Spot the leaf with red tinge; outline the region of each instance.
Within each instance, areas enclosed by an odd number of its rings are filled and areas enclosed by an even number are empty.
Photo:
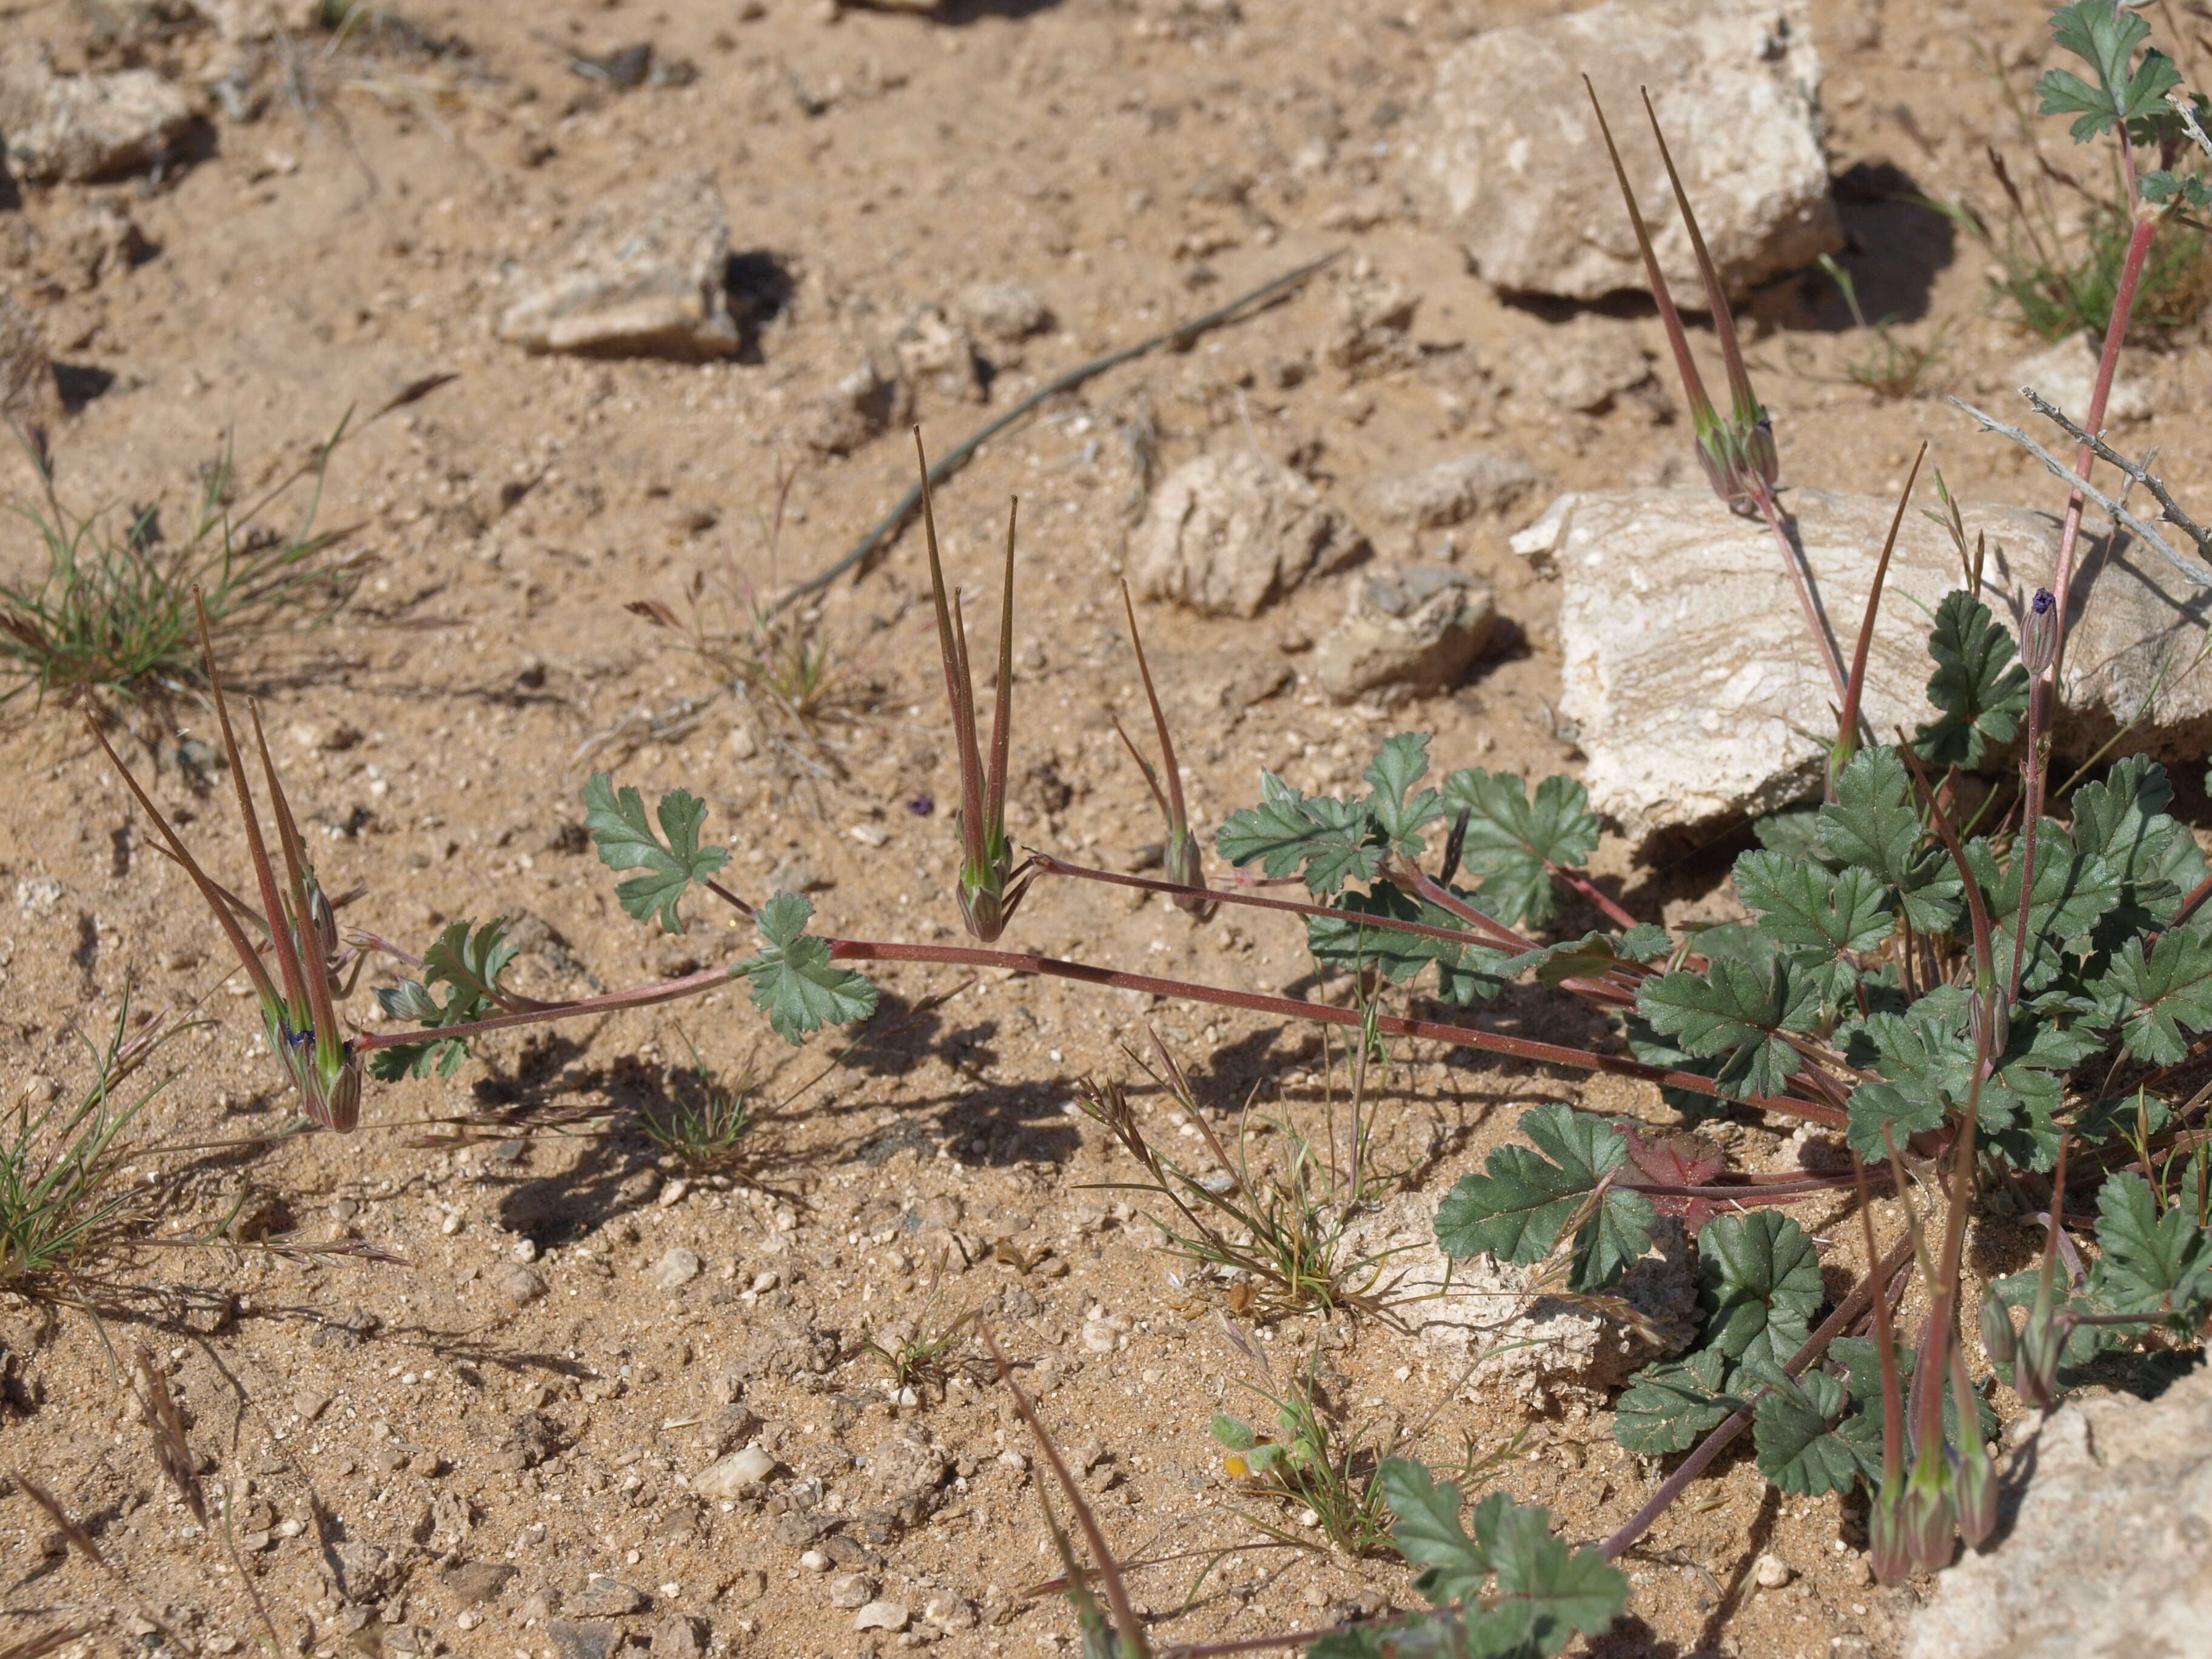
[[[1727,1165],[1724,1153],[1694,1134],[1674,1134],[1647,1139],[1632,1124],[1621,1123],[1613,1126],[1626,1141],[1630,1162],[1641,1181],[1668,1187],[1703,1187],[1713,1184]],[[1715,1208],[1711,1200],[1663,1194],[1646,1194],[1657,1212],[1681,1218],[1692,1238]]]

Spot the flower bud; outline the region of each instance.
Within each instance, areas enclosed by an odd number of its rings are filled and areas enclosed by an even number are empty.
[[[2057,599],[2049,590],[2039,588],[2032,598],[2024,621],[2021,655],[2032,679],[2039,678],[2050,669],[2055,656],[2058,621]]]
[[[1994,1532],[1996,1517],[1997,1483],[1995,1468],[1970,1417],[1962,1421],[1964,1442],[1954,1477],[1958,1530],[1966,1545],[1978,1549]]]
[[[1980,1328],[1984,1350],[1994,1365],[2008,1365],[2013,1363],[2017,1347],[2016,1333],[2008,1310],[1996,1294],[1984,1295],[1980,1311]]]
[[[2018,1338],[2013,1387],[2023,1402],[2033,1409],[2047,1409],[2057,1398],[2056,1374],[2071,1329],[2069,1323],[2039,1298]]]
[[[1905,1484],[1902,1479],[1885,1482],[1870,1504],[1868,1520],[1869,1563],[1878,1583],[1887,1586],[1902,1583],[1909,1575],[1912,1563],[1905,1548],[1903,1510]]]
[[[1905,1487],[1900,1513],[1905,1551],[1911,1563],[1933,1571],[1948,1565],[1955,1553],[1956,1538],[1950,1461],[1945,1449],[1939,1445],[1923,1450]]]

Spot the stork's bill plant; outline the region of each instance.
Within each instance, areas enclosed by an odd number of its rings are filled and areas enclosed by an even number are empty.
[[[1964,1225],[1977,1208],[2047,1216],[2041,1266],[1994,1287],[1978,1310],[1984,1357],[2027,1403],[2201,1341],[2212,1297],[2212,1136],[2197,1079],[2212,1051],[2212,878],[2160,764],[2130,757],[2069,793],[2047,777],[2081,496],[2075,493],[2054,578],[2010,626],[1971,579],[1936,606],[1929,635],[1928,719],[1911,732],[1869,733],[1856,719],[1867,653],[1844,677],[1834,643],[1815,632],[1838,678],[1838,732],[1822,800],[1761,821],[1732,872],[1746,921],[1672,931],[1626,912],[1589,873],[1601,829],[1578,781],[1439,766],[1427,733],[1389,737],[1352,792],[1308,796],[1273,774],[1212,835],[1214,856],[1243,875],[1210,881],[1128,608],[1162,768],[1130,744],[1171,835],[1166,879],[1103,872],[1013,845],[1003,817],[1013,737],[1014,519],[1010,512],[990,749],[981,746],[964,621],[941,565],[925,474],[924,526],[940,654],[962,777],[957,906],[976,945],[917,945],[822,935],[805,896],[732,892],[698,798],[672,789],[654,805],[603,774],[585,785],[588,828],[630,916],[675,933],[702,893],[737,907],[759,933],[750,961],[577,1002],[535,1003],[505,988],[502,924],[453,923],[381,1006],[404,1029],[342,1034],[332,1010],[337,936],[265,753],[285,881],[272,875],[219,684],[215,696],[256,868],[258,912],[207,878],[142,792],[170,850],[204,894],[261,995],[271,1042],[318,1123],[351,1129],[363,1061],[378,1079],[454,1067],[477,1035],[676,1000],[741,981],[773,1031],[793,1044],[874,1012],[870,962],[992,967],[1345,1028],[1368,1050],[1410,1037],[1531,1063],[1644,1079],[1690,1120],[1759,1113],[1840,1135],[1849,1168],[1774,1175],[1732,1173],[1717,1145],[1547,1104],[1441,1201],[1434,1224],[1446,1252],[1529,1266],[1601,1313],[1664,1221],[1693,1239],[1703,1328],[1692,1350],[1643,1370],[1619,1401],[1618,1437],[1638,1452],[1692,1455],[1601,1549],[1570,1552],[1533,1512],[1487,1498],[1464,1532],[1457,1490],[1392,1464],[1379,1477],[1436,1614],[1331,1652],[1401,1650],[1412,1639],[1461,1655],[1547,1654],[1610,1619],[1626,1589],[1611,1565],[1732,1437],[1749,1430],[1761,1470],[1790,1493],[1869,1492],[1876,1571],[1888,1580],[1988,1536],[1995,1485],[1983,1443],[1995,1425],[1965,1343]],[[1158,890],[1202,920],[1222,906],[1295,918],[1315,960],[1359,988],[1352,1007],[994,948],[1031,884],[1049,878]],[[2054,20],[2086,73],[2046,77],[2045,110],[2077,114],[2076,137],[2158,150],[2138,185],[2140,253],[2176,204],[2206,204],[2197,173],[2175,171],[2185,106],[2135,13],[2084,0]],[[1628,206],[1692,398],[1698,453],[1724,501],[1768,519],[1788,559],[1772,428],[1746,378],[1719,282],[1692,225],[1732,392],[1725,418],[1706,399],[1632,194]],[[1611,1038],[1578,1048],[1486,1024],[1481,1007],[1522,984],[1577,1000],[1610,1023]],[[1856,1192],[1865,1220],[1856,1288],[1832,1307],[1821,1261],[1852,1234],[1814,1239],[1787,1206]],[[1910,1342],[1892,1331],[1894,1276],[1917,1260],[1928,1310]],[[1908,1239],[1881,1255],[1868,1210],[1877,1188],[1906,1206]],[[2057,1276],[2068,1227],[2094,1217],[2094,1265]],[[2099,424],[2126,304],[2108,334],[2088,427]]]

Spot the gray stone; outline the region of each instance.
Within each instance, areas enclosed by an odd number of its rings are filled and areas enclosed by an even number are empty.
[[[925,1605],[923,1617],[930,1624],[947,1632],[960,1632],[975,1629],[979,1621],[979,1614],[975,1604],[968,1599],[950,1594],[941,1594],[930,1596]]]
[[[1516,353],[1512,371],[1515,390],[1556,410],[1577,413],[1602,413],[1632,395],[1649,415],[1666,409],[1648,360],[1630,325],[1591,313],[1581,313],[1546,330],[1526,353]]]
[[[495,1267],[489,1276],[493,1287],[501,1297],[516,1307],[526,1305],[546,1295],[546,1287],[542,1279],[529,1268],[519,1263],[508,1262]]]
[[[986,394],[972,338],[963,325],[948,319],[941,310],[931,306],[921,309],[891,343],[905,378],[916,385],[928,385],[939,397],[981,402]]]
[[[1352,585],[1346,617],[1319,641],[1315,658],[1315,675],[1324,693],[1339,701],[1349,701],[1366,692],[1384,688],[1403,688],[1416,695],[1432,695],[1451,689],[1491,641],[1495,628],[1494,593],[1487,582],[1443,566],[1383,567],[1364,574]]]
[[[1914,1617],[1905,1649],[1909,1659],[2129,1659],[2136,1656],[2205,1654],[2212,1626],[2212,1371],[2199,1368],[2152,1401],[2112,1395],[2063,1406],[2002,1462],[1998,1520],[1993,1544],[1937,1576],[1931,1600]]]
[[[910,1610],[902,1603],[885,1600],[872,1601],[860,1608],[855,1618],[854,1627],[857,1631],[882,1630],[894,1632],[903,1631],[910,1620]]]
[[[519,292],[498,316],[498,333],[532,351],[698,359],[727,356],[740,345],[739,331],[729,311],[726,283],[730,236],[722,200],[711,170],[673,174],[642,190],[617,188],[586,208],[570,231],[526,265],[517,276]]]
[[[696,1253],[684,1246],[674,1246],[659,1256],[653,1270],[653,1281],[660,1290],[672,1291],[683,1287],[696,1278],[702,1270],[702,1262]]]
[[[1033,290],[1014,283],[989,283],[974,285],[962,295],[960,309],[966,320],[976,331],[994,341],[1011,343],[1041,332],[1052,326],[1052,313]]]
[[[841,1609],[859,1610],[875,1598],[878,1588],[877,1581],[863,1574],[855,1572],[838,1575],[830,1581],[829,1596],[831,1606]]]
[[[1368,544],[1344,514],[1324,501],[1310,483],[1296,472],[1248,449],[1192,459],[1171,474],[1154,497],[1133,555],[1137,586],[1146,597],[1174,599],[1204,614],[1250,618],[1314,576],[1328,574],[1364,554]]]
[[[568,1610],[585,1619],[604,1619],[622,1617],[642,1611],[648,1604],[648,1598],[643,1591],[609,1574],[593,1573],[589,1575],[584,1589],[568,1604]]]
[[[1395,1295],[1446,1377],[1462,1378],[1462,1398],[1492,1402],[1502,1394],[1532,1412],[1551,1412],[1575,1404],[1605,1409],[1610,1391],[1645,1364],[1680,1353],[1695,1338],[1702,1324],[1689,1246],[1679,1219],[1662,1218],[1656,1227],[1653,1251],[1631,1267],[1608,1293],[1632,1317],[1614,1317],[1596,1300],[1532,1294],[1528,1286],[1543,1269],[1499,1262],[1489,1255],[1455,1260],[1444,1255],[1435,1237],[1435,1205],[1408,1194],[1356,1221],[1346,1239],[1363,1254],[1389,1250]]]
[[[1380,514],[1423,530],[1452,527],[1477,516],[1504,513],[1518,504],[1538,483],[1536,474],[1521,457],[1477,450],[1444,460],[1418,471],[1380,480],[1369,487],[1367,497]]]
[[[1818,793],[1825,767],[1834,696],[1778,548],[1764,522],[1733,515],[1707,489],[1596,491],[1559,497],[1538,524],[1512,538],[1515,549],[1560,577],[1561,714],[1589,761],[1583,777],[1593,806],[1639,848],[1662,832],[1695,837]],[[2188,586],[2162,558],[2123,542],[2115,550],[2084,533],[2054,738],[2061,754],[2086,757],[2142,711],[2120,750],[2199,763],[2212,733],[2212,675],[2184,674],[2212,617],[2212,592]],[[1936,714],[1926,699],[1928,615],[1964,578],[1960,558],[1942,531],[1914,511],[1902,523],[1870,655],[1864,706],[1875,732],[1911,731]],[[1820,605],[1847,664],[1895,501],[1801,489],[1785,495]],[[1967,538],[1987,538],[1984,599],[2014,632],[2025,600],[2052,572],[2059,526],[2054,514],[1974,504],[1963,509]]]
[[[545,1633],[558,1659],[611,1659],[622,1634],[613,1623],[603,1620],[550,1620],[545,1625]]]
[[[701,1659],[707,1650],[708,1632],[703,1620],[689,1615],[677,1614],[667,1618],[654,1632],[649,1650],[653,1659]]]
[[[1408,123],[1407,150],[1413,187],[1428,194],[1437,222],[1463,245],[1483,277],[1499,289],[1587,301],[1646,283],[1628,217],[1580,76],[1587,71],[1601,99],[1652,232],[1662,270],[1678,295],[1695,295],[1698,285],[1687,235],[1677,215],[1637,91],[1646,83],[1723,283],[1733,295],[1841,246],[1816,107],[1820,73],[1804,0],[1610,0],[1585,10],[1482,32],[1440,60],[1431,104]]]
[[[49,418],[59,411],[59,398],[38,322],[5,294],[0,294],[0,416],[22,420]]]
[[[192,125],[193,116],[182,94],[149,70],[131,70],[106,74],[59,75],[44,46],[18,43],[0,54],[0,126],[8,164],[21,181],[39,185],[89,182],[157,167]]]
[[[690,1488],[702,1497],[718,1499],[735,1499],[747,1485],[764,1480],[775,1468],[775,1458],[756,1443],[718,1459],[693,1477]]]
[[[857,450],[892,427],[910,421],[915,404],[912,386],[896,362],[887,362],[871,353],[852,371],[829,387],[818,398],[805,435],[811,447],[826,455],[845,455]]]
[[[446,1589],[462,1608],[472,1607],[496,1600],[520,1573],[520,1569],[511,1564],[465,1561],[453,1561],[442,1567],[441,1576]]]

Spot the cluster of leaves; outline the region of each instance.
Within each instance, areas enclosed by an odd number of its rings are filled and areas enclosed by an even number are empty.
[[[434,1030],[481,1020],[499,1011],[505,995],[499,981],[518,953],[506,940],[506,921],[501,917],[477,929],[466,919],[450,923],[424,956],[421,979],[403,979],[395,988],[379,988],[374,994],[385,1015]],[[392,1082],[407,1077],[453,1076],[469,1050],[465,1039],[448,1037],[380,1049],[369,1057],[371,1076]],[[433,988],[447,988],[442,1001]]]
[[[1528,963],[1493,944],[1445,939],[1362,924],[1362,916],[1387,917],[1465,933],[1465,921],[1439,904],[1409,893],[1392,878],[1421,859],[1431,828],[1450,823],[1460,869],[1474,880],[1468,888],[1445,884],[1448,892],[1507,928],[1546,926],[1560,912],[1556,875],[1583,866],[1598,844],[1598,825],[1580,782],[1560,775],[1546,779],[1531,793],[1520,777],[1472,768],[1453,772],[1439,788],[1420,787],[1429,770],[1428,733],[1408,733],[1388,738],[1364,775],[1370,792],[1356,799],[1303,794],[1272,773],[1262,773],[1261,804],[1230,815],[1216,838],[1220,855],[1239,867],[1256,862],[1269,878],[1300,877],[1316,900],[1329,899],[1343,915],[1310,920],[1308,945],[1316,959],[1336,966],[1376,968],[1393,984],[1407,984],[1433,965],[1440,998],[1462,1006],[1493,997]]]
[[[1423,1568],[1413,1584],[1434,1610],[1409,1622],[1354,1627],[1324,1638],[1308,1650],[1312,1659],[1545,1659],[1561,1651],[1577,1634],[1603,1633],[1626,1606],[1626,1577],[1595,1548],[1571,1549],[1551,1534],[1547,1510],[1515,1504],[1504,1492],[1492,1492],[1474,1506],[1472,1534],[1462,1521],[1462,1493],[1454,1482],[1437,1480],[1419,1462],[1395,1457],[1382,1463],[1377,1479],[1396,1517],[1392,1539],[1406,1559]]]
[[[1969,835],[1962,848],[1977,893],[1926,822],[1906,758],[1893,749],[1862,750],[1843,770],[1829,805],[1760,826],[1767,847],[1739,858],[1734,879],[1753,921],[1705,935],[1705,960],[1644,981],[1631,1041],[1644,1056],[1712,1076],[1726,1094],[1745,1100],[1784,1094],[1808,1070],[1848,1097],[1852,1149],[1873,1161],[1962,1111],[1974,1062],[1965,978],[1973,951],[1969,918],[1976,902],[1990,921],[1993,967],[2002,980],[2019,955],[2021,992],[1981,1102],[1981,1123],[1992,1147],[2016,1167],[2048,1170],[2056,1158],[2067,1075],[2116,1046],[2131,1060],[2168,1065],[2183,1056],[2187,1032],[2212,1029],[2212,945],[2193,922],[2175,927],[2185,894],[2203,877],[2204,863],[2186,829],[2167,814],[2172,787],[2156,763],[2134,757],[2074,794],[2070,826],[2045,817],[2037,828],[2024,942],[2016,939],[2026,863],[2021,836]],[[1929,698],[1943,714],[1921,728],[1911,747],[1923,764],[1971,767],[2013,736],[2026,690],[2009,636],[1978,601],[1954,592],[1937,614]],[[1907,988],[1896,959],[1914,951],[1945,968],[1944,982]]]
[[[2179,72],[2168,55],[2153,47],[2136,56],[2150,37],[2150,25],[2135,11],[2100,0],[2078,0],[2054,13],[2051,22],[2057,44],[2084,62],[2088,78],[2063,69],[2048,71],[2037,83],[2042,114],[2074,116],[2069,132],[2076,143],[2089,143],[2124,124],[2129,141],[2136,145],[2153,145],[2169,154],[2184,148],[2185,125],[2172,98],[2182,83]],[[2144,173],[2139,183],[2145,199],[2162,204],[2178,195],[2194,208],[2212,207],[2212,194],[2201,178],[2166,168]],[[2186,102],[2200,125],[2211,107],[2200,94],[2188,94]]]
[[[2160,1332],[2164,1344],[2194,1345],[2212,1313],[2212,1153],[2200,1147],[2182,1171],[2154,1169],[2158,1182],[2129,1170],[2107,1176],[2099,1190],[2097,1212],[2098,1259],[2059,1303],[2059,1318],[2072,1325],[2062,1353],[2061,1385],[2087,1380],[2079,1374],[2106,1355],[2134,1346],[2148,1328]],[[1996,1282],[1992,1290],[2006,1307],[2030,1307],[2037,1297],[2039,1273],[2034,1269]]]

